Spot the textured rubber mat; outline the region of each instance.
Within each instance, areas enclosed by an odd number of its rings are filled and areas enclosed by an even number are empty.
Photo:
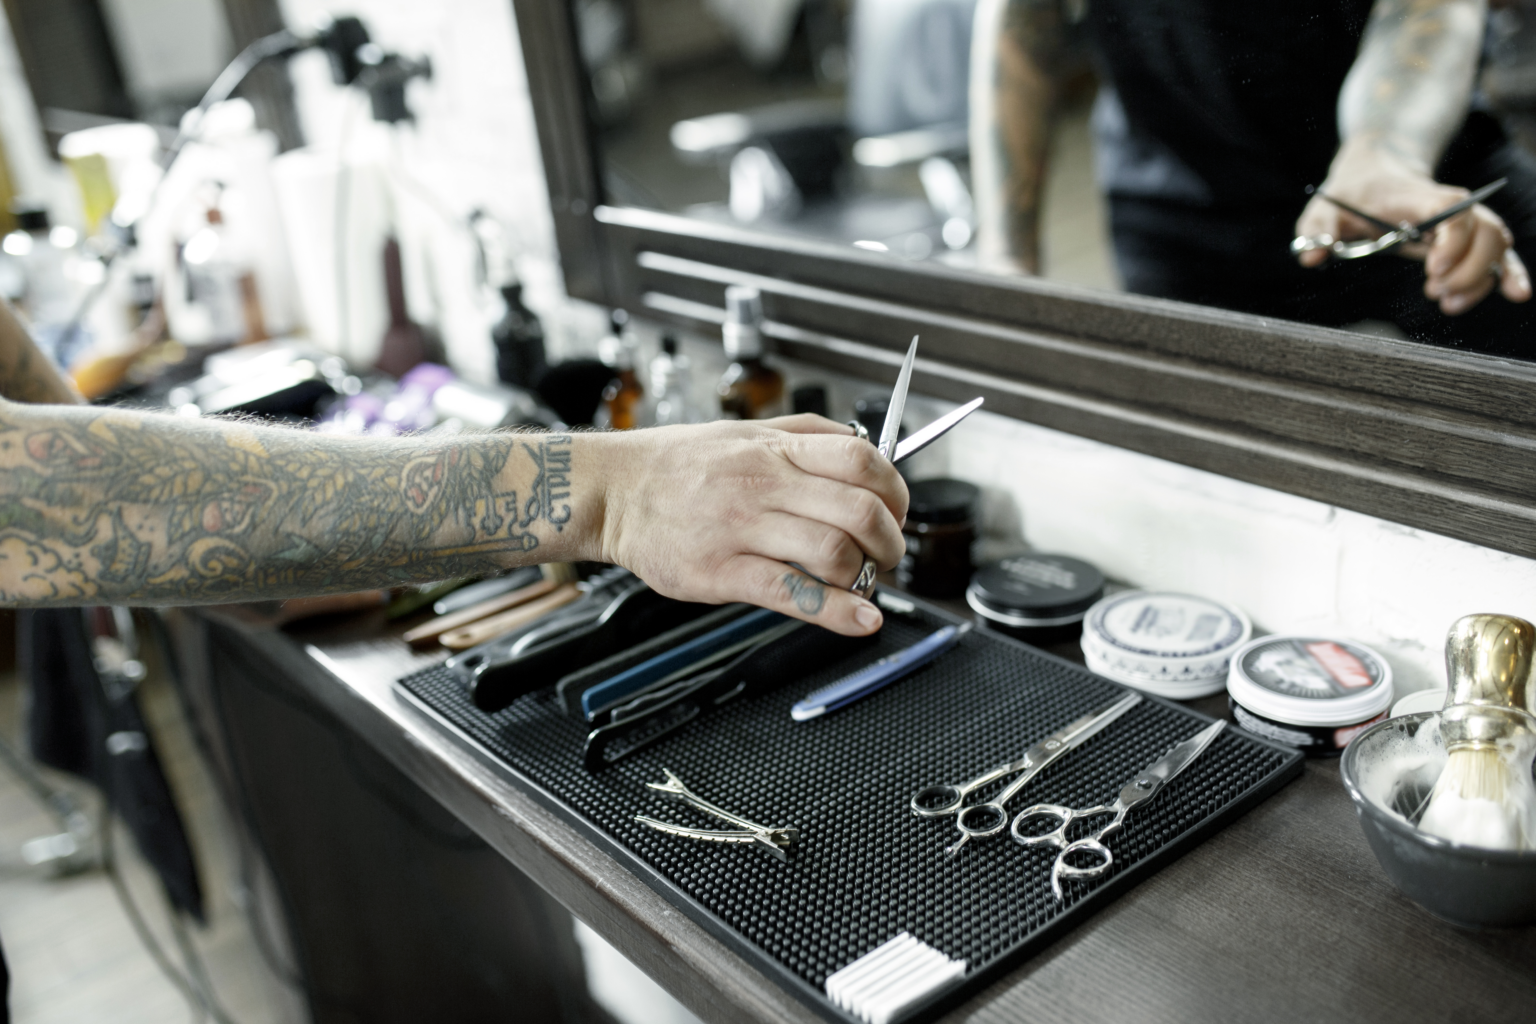
[[[964,983],[917,1009],[913,1017],[928,1017],[1022,958],[1167,857],[1175,855],[1299,774],[1302,755],[1229,728],[1149,805],[1137,810],[1107,842],[1115,857],[1111,871],[1095,881],[1069,883],[1061,904],[1052,895],[1049,877],[1055,849],[1022,847],[1005,834],[971,842],[951,860],[941,852],[957,836],[953,819],[919,819],[908,808],[909,797],[923,784],[960,782],[1020,754],[1042,737],[1125,692],[1122,688],[1069,663],[997,634],[973,631],[952,651],[902,681],[826,718],[796,724],[788,709],[807,693],[956,619],[922,607],[914,617],[889,614],[879,645],[773,692],[725,704],[657,744],[592,774],[580,766],[584,727],[564,714],[553,692],[531,694],[494,715],[480,712],[441,666],[411,674],[398,684],[490,764],[631,866],[666,898],[832,1020],[851,1020],[821,992],[826,977],[904,930],[969,967]],[[1009,803],[1013,812],[1040,801],[1083,807],[1110,801],[1135,773],[1210,721],[1183,707],[1149,696],[1107,729],[1042,772]],[[801,833],[793,859],[784,864],[744,846],[700,842],[656,832],[631,820],[636,812],[700,829],[731,827],[644,788],[647,781],[663,781],[663,766],[674,771],[700,796],[764,826],[797,826]],[[980,803],[1006,784],[1007,779],[969,799]]]

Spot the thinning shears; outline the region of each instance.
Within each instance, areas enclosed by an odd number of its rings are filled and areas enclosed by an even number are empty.
[[[1033,745],[1019,760],[998,766],[966,782],[956,785],[930,785],[919,789],[911,799],[910,808],[920,817],[941,817],[955,814],[960,837],[944,851],[951,858],[971,839],[997,835],[1007,826],[1008,816],[1004,805],[1046,767],[1090,739],[1142,701],[1140,694],[1129,693],[1106,705],[1077,719]],[[981,804],[962,806],[968,794],[1015,773],[1021,774],[992,800]]]
[[[1219,720],[1190,738],[1176,745],[1166,754],[1146,767],[1122,788],[1113,803],[1084,809],[1075,809],[1053,804],[1038,804],[1024,810],[1014,819],[1010,831],[1015,840],[1026,846],[1051,845],[1059,848],[1051,874],[1052,889],[1057,901],[1063,900],[1062,879],[1090,879],[1104,874],[1113,862],[1113,855],[1103,840],[1122,827],[1129,813],[1152,800],[1169,781],[1200,756],[1227,723]],[[1094,833],[1076,840],[1069,839],[1066,832],[1075,820],[1111,814],[1112,819]],[[1030,834],[1021,827],[1039,818],[1059,820],[1059,826],[1043,834]],[[1084,867],[1071,864],[1068,858],[1075,854],[1094,858],[1094,863]]]
[[[1421,241],[1430,232],[1445,221],[1461,213],[1502,189],[1508,182],[1508,178],[1500,178],[1472,193],[1463,200],[1416,224],[1405,222],[1393,224],[1319,191],[1315,193],[1325,200],[1381,230],[1383,234],[1373,239],[1337,240],[1327,236],[1298,236],[1291,244],[1292,255],[1325,249],[1330,256],[1341,259],[1356,259],[1389,250],[1403,244]]]
[[[978,397],[943,416],[903,441],[898,440],[918,343],[918,336],[914,336],[892,392],[878,445],[880,456],[898,464],[930,445],[982,405],[984,400]],[[875,587],[877,567],[873,559],[866,555],[854,584],[849,589],[868,600]],[[851,421],[849,425],[858,437],[869,440],[868,430],[856,421]]]

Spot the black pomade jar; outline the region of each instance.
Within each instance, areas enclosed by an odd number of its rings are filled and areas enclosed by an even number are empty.
[[[1104,595],[1105,578],[1092,564],[1069,556],[1031,553],[1003,559],[976,571],[966,592],[966,601],[987,627],[1033,644],[1052,644],[1074,640],[1081,635],[1083,618],[1090,607]]]
[[[937,598],[955,598],[964,593],[972,572],[971,550],[976,537],[974,517],[980,491],[975,485],[955,479],[938,478],[914,482],[909,485],[910,500],[904,532],[908,552],[897,568],[898,582],[914,594]]]

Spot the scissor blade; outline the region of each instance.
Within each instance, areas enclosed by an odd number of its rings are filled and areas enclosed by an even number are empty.
[[[898,464],[920,451],[941,437],[983,404],[984,399],[979,397],[941,417],[899,443],[894,456],[891,461]]]
[[[1318,190],[1316,194],[1322,199],[1387,232],[1398,230],[1399,225],[1391,223],[1368,213]]]
[[[1074,721],[1035,745],[1028,753],[1032,766],[1031,774],[1071,750],[1079,746],[1111,724],[1142,701],[1142,697],[1135,693],[1129,693],[1115,701]]]
[[[1460,202],[1449,207],[1433,217],[1414,226],[1414,230],[1421,234],[1433,229],[1443,222],[1455,216],[1499,191],[1508,183],[1508,178],[1500,178],[1477,190]]]
[[[1178,744],[1163,757],[1149,766],[1143,774],[1153,776],[1165,783],[1178,774],[1198,757],[1222,730],[1227,723],[1223,720],[1218,720],[1195,735]]]
[[[891,396],[878,447],[881,456],[889,459],[894,454],[901,427],[903,414],[919,338],[916,334],[911,342],[901,370]]]

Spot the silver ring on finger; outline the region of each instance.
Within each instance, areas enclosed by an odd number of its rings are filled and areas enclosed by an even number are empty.
[[[866,555],[863,560],[860,571],[850,590],[859,596],[867,600],[870,598],[875,588],[877,571],[877,566],[874,560]]]
[[[1493,276],[1495,280],[1501,280],[1506,270],[1506,258],[1502,255],[1500,258],[1492,262],[1489,267],[1489,273]]]

